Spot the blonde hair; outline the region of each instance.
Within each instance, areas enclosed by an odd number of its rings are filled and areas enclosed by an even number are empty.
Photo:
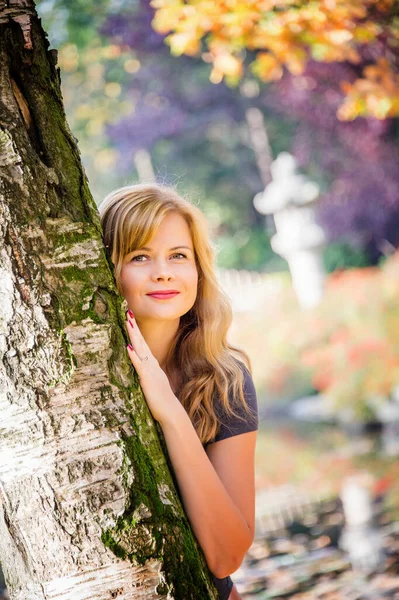
[[[250,371],[250,362],[246,353],[227,342],[227,333],[232,320],[232,312],[229,300],[218,284],[214,268],[215,256],[208,234],[208,228],[204,215],[198,208],[182,197],[172,188],[154,183],[146,184],[142,183],[123,187],[112,192],[104,199],[99,208],[104,240],[114,265],[117,288],[121,294],[120,275],[124,257],[131,252],[144,246],[151,238],[166,215],[171,212],[177,212],[186,220],[191,233],[198,273],[198,290],[194,305],[180,320],[179,330],[166,360],[166,372],[176,369],[182,377],[178,393],[179,399],[187,412],[203,445],[212,440],[218,431],[220,421],[215,411],[215,398],[218,397],[227,414],[241,417],[234,410],[232,404],[241,404],[248,415],[250,410],[245,399],[243,389],[244,379],[243,362]],[[234,403],[229,399],[230,393]]]

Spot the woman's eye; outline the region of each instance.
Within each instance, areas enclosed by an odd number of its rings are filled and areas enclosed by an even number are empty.
[[[147,258],[147,256],[145,255],[138,255],[136,256],[135,256],[130,260],[138,262],[144,262],[141,260],[137,260],[143,258]]]
[[[141,254],[143,255],[137,255],[132,258],[131,261],[138,262],[146,262],[146,259],[150,258],[147,256],[149,255],[145,255]],[[187,256],[185,254],[181,253],[175,253],[171,255],[171,258],[187,258]]]

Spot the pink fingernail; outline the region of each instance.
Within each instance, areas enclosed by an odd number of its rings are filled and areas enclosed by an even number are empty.
[[[134,326],[133,322],[129,319],[128,321],[131,327],[134,328]]]
[[[129,342],[128,347],[131,351],[133,351],[133,348]]]
[[[132,318],[134,318],[134,315],[130,309],[128,311],[129,316]]]

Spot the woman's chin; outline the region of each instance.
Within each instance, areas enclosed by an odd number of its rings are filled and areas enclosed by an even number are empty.
[[[180,319],[181,316],[186,313],[162,311],[158,311],[156,312],[147,313],[144,315],[135,315],[137,321],[140,327],[140,322],[149,321],[169,321],[173,322]]]

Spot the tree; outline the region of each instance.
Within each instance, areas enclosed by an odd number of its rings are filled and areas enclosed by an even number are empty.
[[[293,75],[302,75],[309,58],[323,62],[347,62],[360,66],[357,79],[353,82],[342,82],[346,96],[337,113],[341,120],[350,120],[360,116],[373,116],[381,119],[399,115],[399,80],[397,58],[399,31],[398,9],[396,0],[315,0],[311,2],[299,2],[295,0],[240,0],[233,2],[210,2],[206,0],[152,0],[152,4],[157,10],[153,24],[156,31],[165,34],[171,32],[167,38],[173,54],[200,55],[213,65],[211,80],[217,84],[225,78],[234,85],[241,79],[246,62],[254,74],[263,81],[273,81],[281,78],[285,67]]]
[[[397,140],[394,133],[398,123],[391,117],[399,115],[398,42],[399,38],[398,4],[391,1],[360,0],[350,3],[339,0],[333,2],[317,1],[307,3],[284,0],[209,3],[204,0],[181,2],[177,0],[152,0],[156,11],[153,25],[158,32],[170,33],[166,39],[173,54],[198,55],[212,65],[211,80],[219,84],[224,80],[233,85],[254,75],[268,86],[258,85],[260,91],[257,101],[267,117],[274,111],[278,124],[288,120],[297,121],[292,130],[291,150],[303,168],[320,183],[323,192],[318,211],[331,243],[349,241],[373,263],[383,254],[390,253],[399,242],[397,231],[399,208],[397,200],[398,162]]]
[[[280,80],[269,83],[257,82],[247,73],[238,87],[229,87],[223,82],[215,86],[209,80],[210,65],[198,57],[173,57],[160,34],[150,27],[155,13],[148,2],[120,0],[106,11],[97,11],[91,0],[80,6],[80,0],[46,0],[41,15],[55,47],[60,44],[59,60],[63,73],[64,103],[71,127],[77,137],[94,197],[99,198],[122,181],[136,180],[133,162],[133,151],[143,148],[149,152],[158,177],[167,181],[181,180],[182,189],[200,203],[212,226],[218,249],[218,262],[221,266],[267,270],[281,269],[286,262],[272,253],[262,217],[253,209],[252,198],[262,187],[246,120],[249,106],[263,114],[273,156],[287,149],[295,155],[302,169],[318,181],[323,191],[319,212],[331,243],[340,245],[329,250],[340,250],[339,265],[353,265],[352,259],[345,261],[347,242],[373,263],[398,243],[397,160],[396,119],[358,118],[350,122],[338,121],[336,114],[345,97],[339,81],[356,82],[361,65],[309,60],[303,74],[294,76],[287,71]],[[365,46],[362,52],[371,60],[372,46]],[[134,112],[127,114],[126,105],[135,104]]]
[[[223,84],[215,87],[208,79],[209,67],[196,58],[181,56],[176,70],[176,59],[171,57],[162,37],[150,27],[154,12],[148,2],[140,0],[117,8],[117,14],[111,14],[101,27],[101,32],[110,44],[125,50],[130,47],[136,63],[140,66],[134,77],[125,81],[122,94],[131,98],[134,104],[134,113],[120,117],[119,122],[109,125],[106,130],[113,147],[119,151],[118,167],[122,172],[123,179],[129,178],[132,168],[132,154],[142,149],[150,153],[155,169],[165,179],[178,178],[181,172],[190,174],[188,193],[201,198],[201,205],[215,231],[219,248],[218,262],[222,267],[262,268],[273,255],[268,236],[264,230],[264,220],[254,208],[252,199],[263,185],[253,157],[254,149],[248,131],[246,116],[252,103],[247,97]]]
[[[80,161],[78,148],[65,119],[55,52],[50,51],[32,0],[0,1],[0,370],[0,557],[12,600],[133,598],[217,598],[206,565],[184,513],[173,481],[160,428],[155,425],[126,355],[121,300],[115,289],[111,263],[102,243],[99,219]]]
[[[58,61],[63,73],[62,84],[64,104],[70,126],[77,138],[93,196],[98,200],[122,182],[135,181],[142,173],[142,169],[136,169],[139,157],[151,155],[153,169],[159,181],[174,184],[181,179],[180,190],[196,201],[200,198],[202,208],[208,217],[219,247],[218,262],[220,266],[252,269],[260,268],[273,257],[268,234],[264,231],[263,218],[254,209],[252,199],[261,187],[245,122],[245,111],[248,100],[224,84],[216,86],[209,82],[209,66],[199,59],[181,56],[179,70],[162,38],[151,27],[154,11],[145,0],[121,1],[99,12],[91,0],[80,6],[80,0],[38,0],[36,5],[52,44],[59,49]],[[151,177],[148,171],[142,175],[146,181]]]

